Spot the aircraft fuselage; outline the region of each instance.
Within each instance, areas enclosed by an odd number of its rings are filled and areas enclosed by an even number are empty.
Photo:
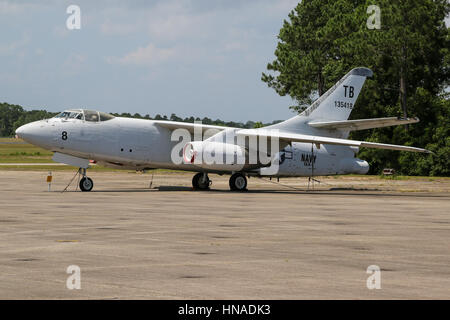
[[[141,169],[159,168],[206,172],[228,173],[212,169],[207,169],[195,167],[190,164],[174,164],[171,158],[171,152],[180,141],[172,141],[172,130],[158,125],[158,120],[147,120],[116,117],[107,121],[92,122],[76,119],[55,118],[34,122],[24,126],[18,134],[26,141],[52,151],[86,159],[94,160],[104,165],[117,168],[143,170]],[[277,174],[271,174],[271,176],[300,176],[323,175],[346,174],[350,173],[365,174],[368,170],[367,162],[355,158],[356,150],[349,147],[326,145],[321,145],[319,149],[314,145],[307,143],[297,143],[293,142],[279,153],[279,169]],[[256,175],[264,174],[264,167],[259,171],[249,172]]]

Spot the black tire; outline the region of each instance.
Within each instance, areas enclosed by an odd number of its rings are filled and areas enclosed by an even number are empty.
[[[229,182],[230,190],[233,191],[247,191],[247,179],[244,174],[238,173],[234,173],[230,178]]]
[[[192,181],[192,185],[195,191],[196,190],[208,190],[211,183],[211,182],[208,177],[206,183],[202,183],[202,181],[203,173],[198,173],[193,177]]]
[[[195,174],[192,180],[192,185],[195,190],[199,189],[199,183],[198,185],[199,179],[201,175],[202,174],[198,173],[196,174]]]
[[[81,179],[79,184],[80,190],[84,192],[88,192],[92,190],[94,185],[93,180],[87,177],[85,177]]]

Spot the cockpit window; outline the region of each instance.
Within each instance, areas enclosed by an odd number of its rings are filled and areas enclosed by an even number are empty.
[[[84,109],[84,114],[86,122],[87,121],[94,122],[98,122],[99,120],[99,115],[97,111],[85,110]]]
[[[100,121],[106,121],[116,118],[112,115],[107,113],[101,112],[99,112],[100,117]]]
[[[70,110],[62,112],[56,116],[55,117],[55,118],[66,119],[64,120],[71,119],[83,120],[87,121],[92,122],[106,121],[116,118],[112,115],[107,113],[95,111],[93,110],[85,110],[79,109],[81,110]]]
[[[69,118],[74,119],[78,119],[78,115],[79,117],[80,113],[71,112],[69,116]]]
[[[55,116],[55,118],[68,118],[68,117],[70,114],[70,112],[63,112]]]
[[[62,112],[56,116],[55,117],[55,118],[70,119],[79,119],[81,120],[83,115],[82,114],[82,113],[74,111],[66,111]]]

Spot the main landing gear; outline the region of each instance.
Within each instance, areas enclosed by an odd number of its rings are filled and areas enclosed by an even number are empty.
[[[94,185],[93,180],[85,175],[87,170],[84,168],[80,168],[80,174],[84,177],[80,180],[79,184],[80,190],[84,192],[88,192],[92,190]]]
[[[230,190],[233,191],[247,191],[247,179],[245,175],[241,173],[234,173],[230,178],[229,182]],[[208,190],[212,182],[211,181],[206,173],[198,173],[192,178],[192,183],[194,190]]]
[[[229,182],[230,190],[233,191],[246,191],[247,189],[247,179],[244,174],[240,173],[234,173],[230,178]]]
[[[197,173],[193,178],[192,183],[194,190],[208,190],[212,182],[206,173]]]

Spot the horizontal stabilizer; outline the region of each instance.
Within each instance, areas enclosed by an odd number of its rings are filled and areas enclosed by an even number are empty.
[[[334,138],[299,134],[279,131],[277,130],[255,129],[245,129],[237,131],[237,135],[246,136],[255,136],[265,138],[277,138],[281,141],[292,142],[313,143],[318,145],[322,144],[335,145],[347,146],[362,147],[394,150],[427,153],[432,153],[431,151],[424,149],[414,147],[385,144],[369,142]]]
[[[336,129],[348,131],[353,131],[384,127],[400,125],[403,125],[420,122],[418,118],[408,118],[390,117],[388,118],[381,118],[367,119],[351,120],[319,122],[309,122],[308,125],[315,128],[328,129],[335,130]]]

